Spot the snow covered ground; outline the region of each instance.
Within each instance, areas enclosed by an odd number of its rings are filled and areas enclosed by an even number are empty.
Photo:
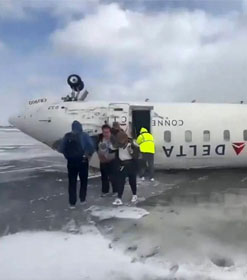
[[[136,207],[132,206],[132,207],[125,206],[121,206],[116,208],[110,207],[102,207],[92,206],[86,210],[89,211],[92,216],[100,218],[98,219],[100,220],[104,220],[113,218],[130,219],[139,219],[149,214],[149,212],[144,209]]]
[[[73,212],[67,208],[67,178],[65,162],[58,153],[16,130],[0,129],[0,280],[136,280],[247,280],[247,223],[246,216],[247,202],[246,170],[203,171],[157,174],[157,180],[153,185],[148,182],[139,182],[138,187],[139,201],[138,205],[129,205],[130,189],[127,185],[124,197],[125,206],[112,207],[113,197],[100,198],[100,180],[89,181],[88,204],[84,207],[78,206]]]
[[[16,160],[33,158],[38,157],[60,156],[59,154],[51,149],[47,146],[26,135],[22,133],[16,129],[0,129],[0,161]]]
[[[149,280],[154,279],[158,280],[172,279],[207,280],[211,279],[220,280],[237,280],[246,279],[247,275],[246,263],[244,263],[228,268],[220,268],[209,262],[198,264],[192,264],[188,263],[180,264],[175,264],[171,263],[167,260],[154,259],[150,261],[144,261],[140,262],[136,261],[129,255],[116,248],[111,247],[110,242],[99,233],[96,228],[91,229],[82,227],[80,234],[75,234],[60,232],[24,232],[4,237],[0,239],[0,279],[7,280],[67,280],[71,279],[76,280],[131,280]]]
[[[28,136],[16,129],[11,128],[6,129],[0,128],[0,175],[2,174],[22,172],[27,172],[43,170],[52,172],[58,170],[66,172],[66,162],[63,155],[52,149],[46,145]],[[98,177],[98,172],[90,167],[89,174],[90,177]],[[18,163],[22,162],[17,169],[13,162]],[[30,166],[24,166],[23,163],[27,164],[30,159]]]

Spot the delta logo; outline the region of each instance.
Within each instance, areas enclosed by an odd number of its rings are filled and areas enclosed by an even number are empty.
[[[234,142],[236,143],[232,143],[232,146],[236,154],[239,155],[243,150],[245,146],[245,143],[243,142]]]

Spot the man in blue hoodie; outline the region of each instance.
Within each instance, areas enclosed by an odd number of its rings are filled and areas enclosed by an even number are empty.
[[[95,150],[94,145],[89,135],[83,131],[82,124],[75,120],[72,124],[72,131],[64,135],[59,151],[64,154],[64,156],[67,160],[68,175],[69,183],[69,201],[71,209],[75,208],[76,203],[77,199],[77,177],[79,173],[81,185],[79,196],[82,205],[86,202],[87,189],[88,181],[88,175],[89,159],[93,154]]]

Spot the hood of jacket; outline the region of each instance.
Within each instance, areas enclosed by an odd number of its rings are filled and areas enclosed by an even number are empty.
[[[83,129],[81,123],[77,121],[74,121],[72,124],[72,132],[79,133],[83,131]]]
[[[145,133],[149,131],[147,129],[142,127],[140,130],[140,133]]]

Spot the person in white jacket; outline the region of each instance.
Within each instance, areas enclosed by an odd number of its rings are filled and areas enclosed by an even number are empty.
[[[113,201],[113,205],[121,205],[123,204],[122,199],[123,194],[126,180],[127,177],[129,181],[129,182],[132,192],[133,195],[131,201],[133,203],[137,201],[137,170],[135,160],[133,157],[134,149],[139,146],[136,144],[130,139],[128,137],[123,131],[122,134],[118,137],[120,141],[121,145],[118,149],[118,153],[119,165],[117,177],[118,177],[118,196],[114,202]]]

